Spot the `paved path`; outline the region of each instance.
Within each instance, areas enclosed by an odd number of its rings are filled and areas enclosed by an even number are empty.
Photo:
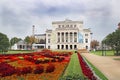
[[[81,54],[85,57],[95,66],[110,80],[120,80],[120,60],[115,60],[113,59],[117,57],[104,56],[100,56],[88,53],[83,53]],[[116,58],[120,58],[120,56],[118,57]]]

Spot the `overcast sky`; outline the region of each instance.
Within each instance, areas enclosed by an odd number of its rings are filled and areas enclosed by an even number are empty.
[[[61,21],[67,19],[75,20],[79,20],[84,22],[84,28],[91,28],[91,29],[93,33],[93,39],[100,41],[108,34],[114,31],[117,27],[117,25],[120,21],[120,0],[11,0],[0,0],[0,32],[4,33],[4,34],[8,35],[9,38],[16,37],[14,36],[18,37],[23,38],[28,35],[32,35],[32,25],[35,25],[35,32],[36,34],[45,33],[46,29],[52,29],[52,21]]]

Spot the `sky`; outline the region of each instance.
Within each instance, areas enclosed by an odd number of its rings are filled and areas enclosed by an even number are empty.
[[[93,34],[91,38],[100,41],[104,39],[105,37],[105,36],[114,31],[117,29],[117,26],[120,21],[120,9],[119,11],[120,5],[119,6],[120,0],[11,0],[0,0],[0,32],[4,33],[5,34],[10,38],[14,37],[18,37],[24,39],[24,37],[32,35],[32,26],[35,25],[35,34],[41,34],[45,33],[46,29],[52,29],[52,21],[62,21],[66,19],[69,19],[75,21],[83,21],[84,28],[90,28]]]

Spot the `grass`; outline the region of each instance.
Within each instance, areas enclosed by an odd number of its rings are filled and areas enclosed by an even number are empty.
[[[114,51],[110,50],[107,50],[103,52],[103,54],[104,56],[106,52],[106,56],[114,56]],[[98,50],[100,51],[91,51],[90,53],[96,54],[97,55],[102,56],[102,50]]]
[[[87,62],[92,68],[92,69],[98,77],[102,80],[108,80],[106,76],[104,76],[104,74],[99,70],[91,63],[85,58],[84,58]]]
[[[30,53],[35,51],[32,50],[10,50],[4,54],[11,54],[24,53]]]
[[[71,76],[74,74],[82,75],[83,77],[83,75],[79,62],[77,54],[74,53],[71,57],[71,59],[66,70],[64,74],[64,76],[70,75]]]

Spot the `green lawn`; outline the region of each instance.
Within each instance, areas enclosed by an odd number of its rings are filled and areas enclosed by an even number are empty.
[[[92,64],[86,59],[84,58],[91,67],[92,69],[98,77],[102,80],[108,80],[107,77],[105,77],[103,73],[100,71]]]
[[[103,54],[104,56],[106,52],[106,56],[113,56],[114,55],[114,51],[110,50],[106,51],[104,51]],[[102,50],[98,50],[100,51],[92,51],[89,53],[91,53],[102,56]]]
[[[64,73],[62,76],[63,78],[59,80],[66,80],[66,79],[64,79],[64,77],[66,77],[67,76],[68,78],[72,78],[67,80],[74,80],[74,77],[77,80],[81,78],[82,80],[84,79],[84,76],[82,72],[81,67],[80,66],[78,58],[77,53],[75,53],[71,56],[71,59]],[[79,77],[79,78],[78,78]],[[77,78],[77,79],[76,78]]]
[[[5,53],[7,54],[11,54],[24,53],[30,53],[35,51],[32,50],[9,50],[9,51]]]

